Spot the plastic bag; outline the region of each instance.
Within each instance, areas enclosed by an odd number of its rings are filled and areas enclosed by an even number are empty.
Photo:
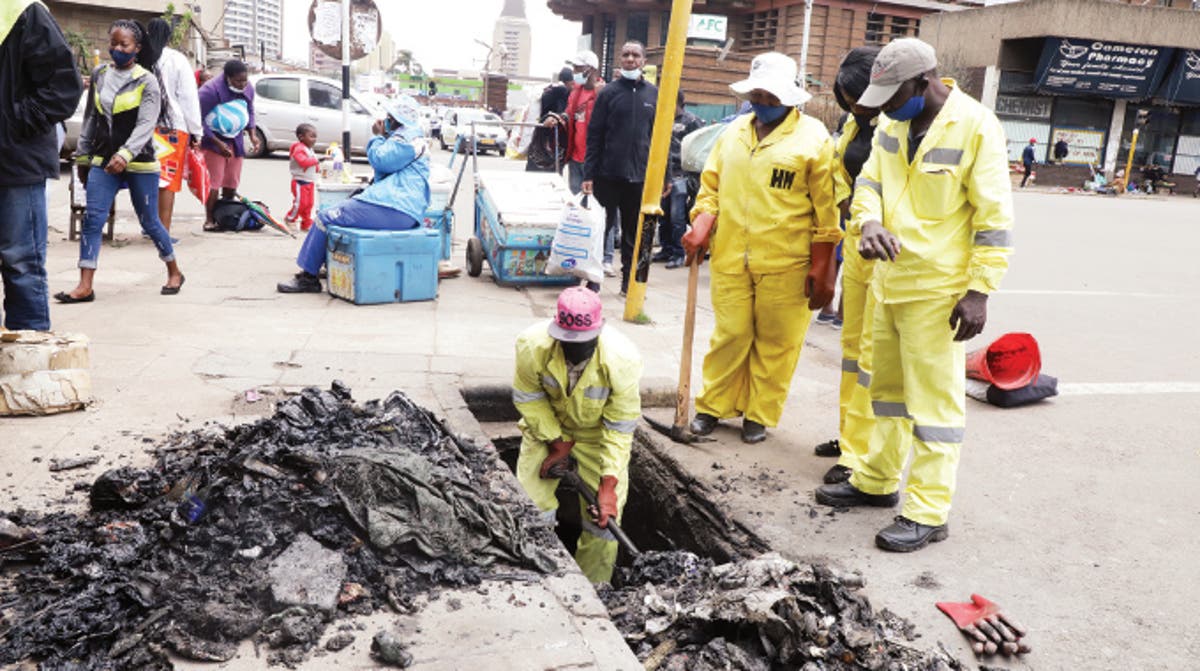
[[[189,147],[186,154],[186,175],[189,191],[202,203],[206,203],[211,186],[211,181],[204,156],[199,148]]]
[[[603,257],[605,225],[605,218],[601,207],[585,207],[579,199],[572,199],[565,204],[553,239],[549,258],[546,264],[546,273],[550,275],[571,274],[590,282],[601,283],[604,277],[603,268]]]
[[[695,130],[687,135],[681,140],[680,149],[681,164],[684,171],[698,173],[702,172],[708,157],[717,140],[725,129],[728,124],[715,124]]]

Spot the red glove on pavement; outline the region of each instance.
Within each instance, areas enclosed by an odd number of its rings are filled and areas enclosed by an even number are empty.
[[[594,515],[594,521],[600,528],[606,528],[610,517],[616,519],[618,514],[617,507],[617,496],[616,489],[619,479],[615,476],[607,475],[602,477],[597,495],[598,509]]]
[[[836,243],[811,243],[810,248],[810,269],[805,281],[805,294],[809,299],[808,305],[811,310],[818,310],[829,304],[834,296],[837,272],[836,255]]]
[[[977,594],[971,594],[971,603],[936,602],[937,608],[951,618],[962,632],[970,638],[973,651],[978,655],[991,655],[999,650],[1006,655],[1028,653],[1032,648],[1021,640],[1026,634],[1026,629],[1018,623],[999,612],[998,605]]]
[[[572,441],[567,441],[561,438],[551,442],[548,446],[549,453],[542,463],[539,472],[541,478],[546,479],[555,479],[557,476],[550,474],[551,469],[557,468],[560,464],[565,468],[565,463],[568,459],[575,443]]]
[[[694,219],[689,230],[681,237],[681,243],[687,255],[687,261],[689,266],[693,257],[698,253],[703,256],[704,251],[708,248],[712,230],[716,222],[716,216],[710,213],[700,213]]]

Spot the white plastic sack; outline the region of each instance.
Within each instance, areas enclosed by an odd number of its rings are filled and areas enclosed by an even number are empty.
[[[532,142],[534,127],[525,124],[536,124],[540,116],[540,98],[536,98],[521,111],[514,120],[519,124],[513,127],[509,134],[508,143],[508,153],[512,154],[511,158],[525,158]]]
[[[727,124],[718,123],[697,129],[682,138],[680,146],[682,167],[685,172],[699,173],[703,171],[705,163],[712,149],[722,132],[727,128]]]
[[[605,223],[604,211],[589,197],[590,207],[584,207],[576,197],[565,204],[553,239],[549,258],[546,265],[546,273],[552,275],[572,274],[582,279],[599,284],[603,279],[603,258]]]

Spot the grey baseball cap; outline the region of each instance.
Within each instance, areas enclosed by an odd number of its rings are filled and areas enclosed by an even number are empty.
[[[877,108],[883,106],[896,92],[904,82],[936,68],[937,60],[934,47],[916,38],[900,38],[892,41],[882,48],[873,63],[869,85],[857,102],[860,106]]]

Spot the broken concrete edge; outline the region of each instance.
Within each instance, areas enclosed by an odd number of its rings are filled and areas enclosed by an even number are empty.
[[[521,418],[511,400],[512,390],[511,385],[495,384],[463,386],[461,394],[474,417],[483,422],[515,422]],[[676,407],[677,388],[673,382],[665,378],[648,378],[643,380],[641,387],[641,400],[643,408]]]

